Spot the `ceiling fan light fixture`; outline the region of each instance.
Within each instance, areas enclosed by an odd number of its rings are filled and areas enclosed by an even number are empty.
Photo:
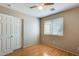
[[[39,10],[41,10],[46,9],[50,7],[55,3],[39,3],[41,4],[37,4],[35,5],[30,7],[31,9],[36,8]]]
[[[43,6],[39,6],[37,7],[39,10],[43,10]]]

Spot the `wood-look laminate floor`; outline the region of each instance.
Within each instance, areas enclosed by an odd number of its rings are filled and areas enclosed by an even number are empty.
[[[46,45],[40,44],[36,45],[35,45],[31,47],[20,49],[16,50],[13,52],[7,55],[8,56],[74,56],[74,54],[67,52],[61,50],[54,47],[50,47]]]

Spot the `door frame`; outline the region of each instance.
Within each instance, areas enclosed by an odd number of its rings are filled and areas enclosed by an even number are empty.
[[[24,46],[24,19],[21,19],[21,48],[25,47]]]

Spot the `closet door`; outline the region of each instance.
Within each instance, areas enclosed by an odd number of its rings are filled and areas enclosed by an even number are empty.
[[[1,48],[2,50],[1,51],[2,55],[9,53],[10,49],[11,51],[10,46],[10,32],[9,28],[10,24],[9,23],[9,19],[7,15],[2,14],[1,22],[2,20],[1,25],[1,38],[2,36],[1,41]]]
[[[16,47],[15,41],[16,43],[14,36],[14,17],[11,17],[10,26],[10,40],[11,46],[11,50],[15,50],[15,45]]]
[[[21,19],[20,18],[16,18],[16,17],[2,14],[0,14],[0,55],[4,55],[11,52],[11,51],[21,48]]]
[[[0,55],[2,55],[2,50],[3,52],[2,47],[2,15],[0,13]]]
[[[7,15],[5,16],[7,16],[6,23],[6,37],[7,35],[6,40],[6,47],[7,51],[11,51],[12,50],[11,47],[11,21],[12,17]]]
[[[2,31],[1,35],[2,39],[1,37],[2,41],[1,40],[2,44],[2,48],[1,46],[3,54],[5,51],[6,53],[7,44],[6,40],[7,42],[7,35],[6,26],[7,22],[6,24],[6,17],[7,19],[6,15],[2,15],[2,17],[1,22],[2,20],[1,27],[2,30],[1,33]]]
[[[12,17],[11,24],[11,47],[13,50],[21,48],[21,19],[20,18]]]
[[[15,44],[15,49],[17,49],[21,48],[21,19],[15,17],[14,20],[14,32],[13,36],[14,35],[15,42],[16,46]]]

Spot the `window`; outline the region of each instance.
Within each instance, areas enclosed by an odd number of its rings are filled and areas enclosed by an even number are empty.
[[[48,20],[44,22],[44,34],[50,35],[54,35],[63,36],[63,17],[58,17],[60,18],[51,19],[53,20]]]

